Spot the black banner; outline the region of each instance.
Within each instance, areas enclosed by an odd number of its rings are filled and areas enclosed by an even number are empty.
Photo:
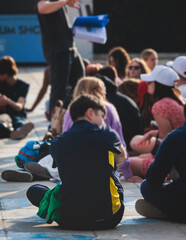
[[[34,0],[0,0],[0,14],[33,14],[35,13],[34,4]]]

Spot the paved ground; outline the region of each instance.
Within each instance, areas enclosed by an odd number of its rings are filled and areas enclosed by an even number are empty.
[[[45,224],[45,221],[36,216],[37,208],[31,205],[26,199],[25,192],[32,183],[17,183],[5,182],[0,177],[0,240],[15,240],[22,239],[26,240],[35,239],[80,239],[84,240],[101,239],[106,240],[110,239],[141,240],[173,239],[180,240],[186,238],[186,225],[167,222],[144,218],[137,214],[134,207],[136,199],[141,198],[138,184],[126,183],[122,178],[122,183],[125,190],[125,213],[120,225],[115,230],[99,231],[64,231],[58,228],[56,223],[51,225]],[[48,92],[46,96],[33,113],[28,113],[28,119],[35,124],[35,127],[25,140],[18,141],[7,139],[0,140],[0,172],[6,169],[17,169],[14,159],[20,148],[29,140],[41,140],[47,130],[48,122],[45,120],[44,113],[45,106],[44,105],[45,101],[48,97]],[[19,77],[31,84],[26,106],[30,107],[32,102],[35,98],[42,82],[42,79],[44,67],[22,67],[20,70]],[[52,187],[56,184],[46,181],[42,181],[42,184]]]

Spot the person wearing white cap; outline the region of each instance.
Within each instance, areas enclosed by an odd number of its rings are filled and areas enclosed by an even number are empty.
[[[141,79],[148,82],[148,93],[154,96],[157,100],[152,107],[152,114],[158,126],[158,130],[152,130],[148,132],[144,135],[138,135],[133,138],[130,143],[131,148],[138,153],[151,153],[144,157],[139,156],[137,157],[140,162],[136,163],[131,157],[131,169],[134,173],[137,163],[142,167],[136,169],[139,171],[134,174],[145,177],[146,171],[150,164],[154,160],[153,156],[156,152],[161,141],[165,138],[168,133],[177,128],[183,126],[185,120],[183,108],[184,103],[182,100],[180,93],[176,91],[175,82],[180,78],[175,71],[168,67],[157,65],[150,74],[141,74]],[[136,158],[133,159],[136,160]]]
[[[186,56],[180,56],[176,58],[173,62],[169,62],[169,66],[171,66],[173,70],[177,71],[176,72],[179,76],[179,80],[177,81],[177,85],[176,85],[179,90],[180,90],[182,97],[186,98]]]

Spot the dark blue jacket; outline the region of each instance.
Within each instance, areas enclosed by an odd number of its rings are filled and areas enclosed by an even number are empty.
[[[161,188],[164,181],[168,173],[170,173],[172,168],[174,167],[177,171],[179,173],[179,177],[175,182],[171,183],[173,188],[174,188],[175,185],[175,191],[179,191],[178,186],[185,186],[185,190],[181,192],[185,197],[186,199],[186,123],[182,127],[174,130],[170,133],[167,136],[161,144],[155,156],[155,160],[150,166],[147,172],[147,179],[150,184],[154,187],[159,188]]]
[[[57,164],[59,172],[59,175],[62,181],[61,189],[62,203],[63,203],[62,212],[63,220],[72,224],[82,223],[83,224],[99,221],[102,219],[109,219],[119,210],[123,201],[123,189],[118,176],[115,165],[113,153],[120,153],[120,139],[116,132],[107,127],[102,127],[84,120],[82,120],[74,123],[70,130],[60,136],[54,139],[51,145],[51,154]]]

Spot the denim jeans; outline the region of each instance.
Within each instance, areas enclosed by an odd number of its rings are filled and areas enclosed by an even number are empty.
[[[20,128],[24,123],[25,125],[26,117],[22,115],[17,115],[19,114],[15,115],[11,115],[12,121],[12,122],[14,129],[17,129]]]

